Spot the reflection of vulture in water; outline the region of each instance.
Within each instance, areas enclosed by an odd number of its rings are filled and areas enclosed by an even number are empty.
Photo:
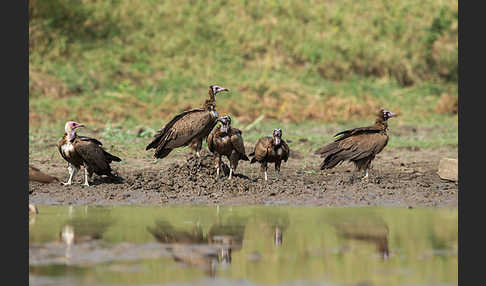
[[[59,182],[59,179],[53,176],[51,176],[42,172],[37,168],[31,165],[29,165],[29,180],[31,181],[35,181],[43,183]]]
[[[159,220],[154,227],[147,227],[147,229],[154,237],[158,241],[165,244],[171,244],[169,249],[175,261],[181,262],[198,267],[207,271],[209,276],[214,277],[217,263],[231,263],[231,257],[232,251],[236,251],[241,249],[245,225],[213,225],[204,237],[201,226],[197,225],[190,231],[176,230],[168,221]],[[207,245],[209,248],[202,248],[201,245]]]
[[[107,152],[101,147],[102,143],[96,139],[77,135],[75,130],[85,125],[70,121],[65,123],[65,133],[58,143],[58,149],[61,155],[69,164],[68,168],[70,176],[68,182],[62,184],[71,186],[73,177],[74,177],[82,166],[84,166],[85,180],[84,185],[89,186],[88,179],[88,175],[91,179],[92,174],[95,173],[100,176],[102,175],[106,175],[110,177],[117,177],[110,172],[112,172],[110,164],[113,161],[121,162],[121,159]]]
[[[74,218],[66,222],[63,226],[59,235],[60,240],[65,242],[67,244],[73,244],[92,241],[102,239],[103,234],[105,233],[107,229],[112,223],[111,219],[107,218],[103,219],[103,222],[93,218],[86,218]]]
[[[245,153],[245,149],[241,130],[231,127],[231,118],[228,116],[224,116],[218,119],[221,123],[221,125],[213,130],[209,135],[207,139],[208,147],[210,151],[216,154],[216,160],[215,164],[217,169],[217,180],[219,177],[222,161],[222,155],[226,156],[230,162],[230,168],[229,179],[231,179],[233,171],[235,171],[238,165],[238,161],[241,160],[249,161],[249,160]]]
[[[389,232],[387,224],[380,218],[372,217],[365,217],[358,218],[343,218],[338,220],[340,221],[332,224],[335,228],[338,234],[342,236],[343,238],[368,242],[376,245],[377,252],[386,260],[389,256],[389,251],[388,240]]]
[[[29,206],[29,214],[37,214],[39,213],[37,207],[34,205],[30,203],[29,202],[28,208]]]
[[[154,158],[165,158],[173,149],[191,144],[196,150],[198,157],[202,146],[203,139],[206,138],[217,123],[218,114],[215,110],[216,99],[215,95],[222,91],[228,91],[228,89],[219,86],[213,85],[209,87],[209,99],[205,101],[204,106],[201,108],[185,111],[177,115],[161,129],[157,131],[151,143],[146,146],[146,150],[155,149]]]
[[[261,171],[264,172],[265,180],[267,180],[267,163],[275,162],[276,177],[278,181],[279,177],[280,167],[282,160],[287,162],[289,155],[290,150],[288,146],[285,141],[281,139],[282,135],[282,129],[274,129],[272,137],[267,136],[258,140],[254,148],[254,151],[248,156],[254,156],[251,160],[250,164],[258,161],[261,165]]]
[[[348,160],[353,162],[358,170],[365,170],[365,175],[363,179],[368,179],[368,170],[371,162],[375,157],[379,153],[384,149],[388,142],[387,128],[388,126],[387,120],[397,115],[384,109],[379,111],[375,124],[371,126],[356,128],[339,132],[335,136],[341,135],[335,141],[315,151],[315,154],[320,154],[324,159],[320,166],[320,170],[329,169],[344,161]]]
[[[277,210],[266,210],[261,212],[262,220],[264,222],[265,228],[271,230],[273,239],[274,245],[279,246],[283,245],[283,237],[284,233],[287,229],[290,223],[289,220],[289,216],[287,211]]]

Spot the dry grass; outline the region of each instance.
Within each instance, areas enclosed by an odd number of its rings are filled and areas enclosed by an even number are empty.
[[[440,96],[439,100],[435,106],[434,111],[440,114],[457,114],[458,112],[458,98],[457,96],[453,96],[449,94],[444,94]]]

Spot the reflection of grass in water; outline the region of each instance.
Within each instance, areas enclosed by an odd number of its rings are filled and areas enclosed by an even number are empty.
[[[219,213],[215,207],[137,207],[121,206],[111,208],[111,216],[118,218],[104,233],[103,239],[111,243],[126,241],[138,243],[155,242],[153,236],[146,230],[146,226],[154,226],[157,219],[164,218],[180,231],[190,231],[196,224],[200,225],[203,233],[208,233],[218,220],[221,224],[229,224],[233,215],[244,218],[245,226],[242,249],[233,253],[231,268],[217,269],[217,276],[234,279],[247,278],[254,283],[280,283],[297,279],[327,281],[340,284],[353,284],[365,280],[377,285],[457,283],[457,210],[424,208],[415,209],[391,208],[324,208],[302,207],[219,207]],[[187,281],[202,279],[205,274],[199,269],[178,266],[165,259],[157,260],[148,259],[141,262],[143,271],[131,273],[113,273],[104,271],[104,266],[97,266],[85,274],[95,281],[118,283],[125,281],[144,283],[162,283],[174,281]],[[337,232],[333,224],[342,222],[347,225],[358,224],[351,232],[361,229],[374,233],[374,229],[383,224],[388,227],[389,260],[379,259],[376,245],[359,239],[348,239]],[[55,235],[63,219],[64,207],[43,207],[43,216],[39,216],[36,223],[28,228],[31,242],[42,236],[44,241],[56,239]],[[283,225],[283,244],[277,247],[274,243],[274,224]],[[446,253],[432,253],[438,246],[454,251]],[[256,253],[260,253],[260,259],[257,263],[247,259]],[[90,208],[88,213],[94,215],[97,211]]]

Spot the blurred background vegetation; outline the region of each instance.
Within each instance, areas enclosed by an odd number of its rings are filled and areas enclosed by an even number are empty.
[[[173,116],[183,110],[201,106],[207,96],[207,88],[212,83],[229,88],[231,92],[218,97],[217,109],[220,114],[230,114],[238,124],[247,125],[263,114],[262,123],[297,124],[305,122],[326,123],[373,122],[373,115],[381,106],[401,114],[394,124],[440,124],[457,127],[458,85],[458,0],[440,0],[304,1],[247,1],[227,0],[207,1],[201,0],[179,1],[103,0],[29,0],[29,120],[31,133],[54,124],[61,133],[66,120],[74,120],[96,127],[103,127],[108,123],[113,127],[131,128],[142,125],[157,129]]]

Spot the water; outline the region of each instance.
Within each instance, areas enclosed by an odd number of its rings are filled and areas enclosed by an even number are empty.
[[[39,206],[40,213],[29,217],[29,285],[325,285],[458,285],[458,279],[458,214],[457,209],[445,209],[429,208],[417,209],[364,207],[360,208],[268,207],[148,207],[122,206],[108,207],[86,206]]]

